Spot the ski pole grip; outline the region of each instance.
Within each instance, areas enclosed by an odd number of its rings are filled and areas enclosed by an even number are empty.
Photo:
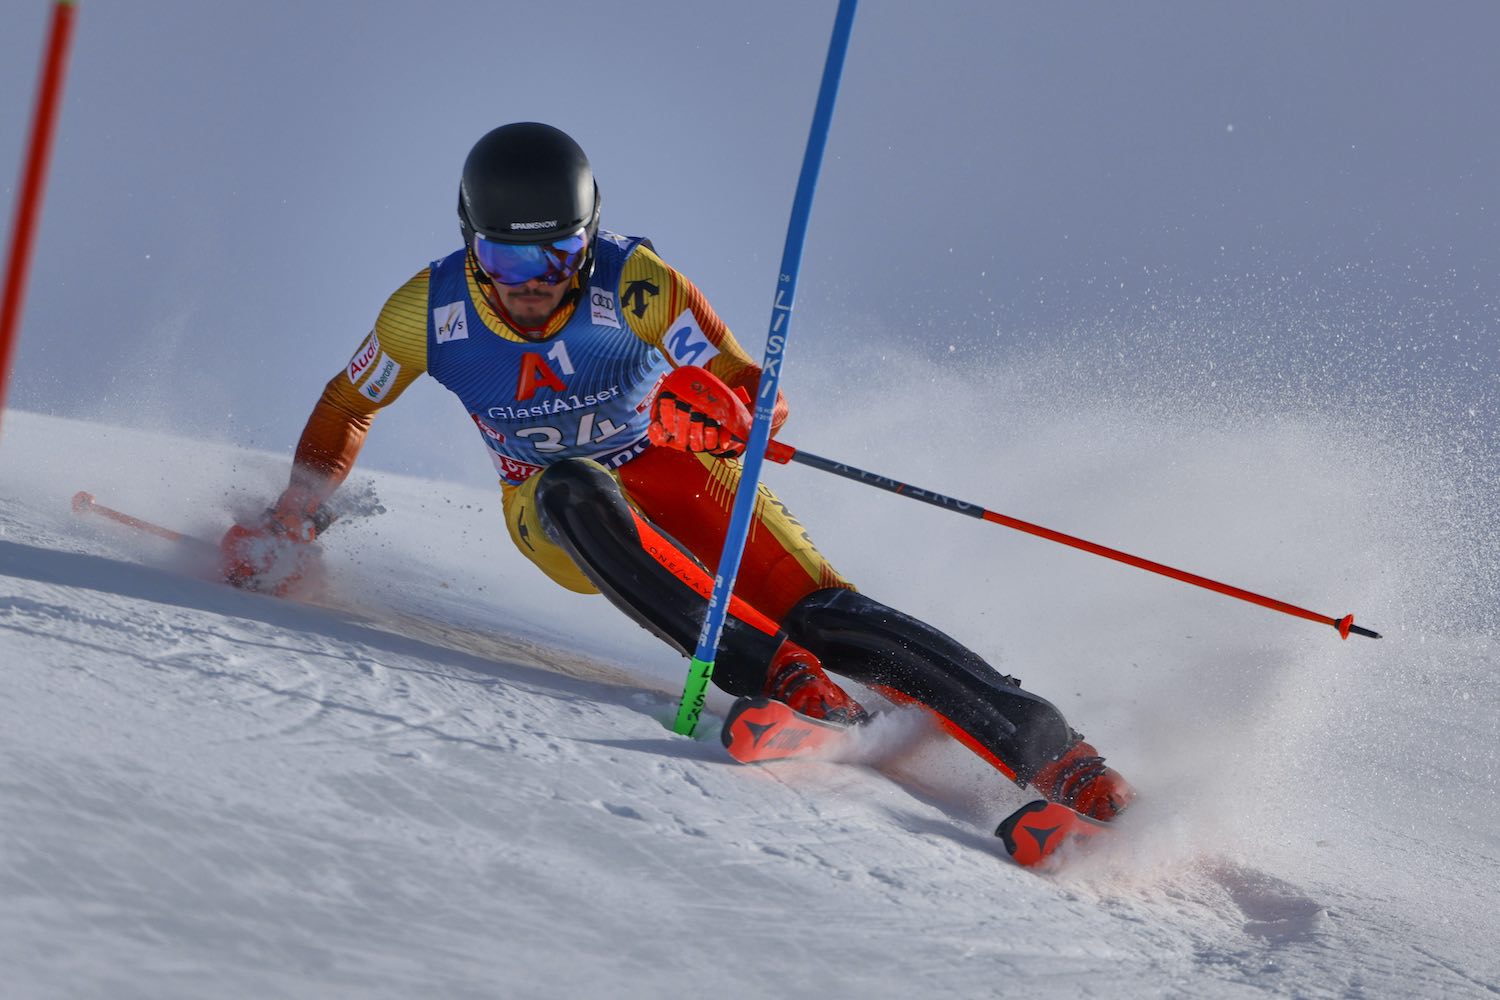
[[[774,440],[769,440],[764,457],[779,464],[789,464],[796,454],[796,449],[790,446]]]

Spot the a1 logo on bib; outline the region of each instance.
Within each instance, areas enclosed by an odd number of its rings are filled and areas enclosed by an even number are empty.
[[[456,340],[468,338],[465,308],[463,302],[459,301],[432,310],[434,328],[437,343],[441,344]]]

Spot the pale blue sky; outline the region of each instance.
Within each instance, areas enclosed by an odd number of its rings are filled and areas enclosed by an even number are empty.
[[[1102,344],[1133,369],[1207,352],[1258,379],[1299,374],[1415,384],[1492,407],[1500,374],[1500,131],[1495,128],[1500,7],[1492,3],[862,3],[809,234],[785,387],[793,396],[836,392],[842,351],[926,343],[955,366],[1000,366],[1029,351]],[[761,353],[777,264],[835,3],[511,3],[82,2],[11,401],[23,407],[172,426],[288,450],[323,382],[344,363],[389,293],[425,263],[457,246],[454,198],[463,154],[482,132],[508,120],[543,119],[570,131],[591,155],[603,193],[605,227],[652,237],[666,258],[696,280],[756,357]],[[487,473],[454,403],[430,386],[385,418],[364,460],[415,471]],[[0,39],[0,169],[11,203],[50,4],[12,0]],[[422,447],[432,420],[452,421],[455,455]]]

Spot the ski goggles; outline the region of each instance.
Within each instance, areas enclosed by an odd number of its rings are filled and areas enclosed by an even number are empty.
[[[553,285],[566,281],[579,271],[587,256],[589,237],[586,228],[581,228],[575,233],[549,242],[537,244],[515,244],[492,241],[479,234],[474,235],[472,250],[479,265],[494,282],[504,285],[519,285],[534,280]]]

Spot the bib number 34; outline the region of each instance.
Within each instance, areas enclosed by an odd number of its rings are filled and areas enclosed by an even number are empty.
[[[571,447],[581,447],[602,443],[626,430],[626,426],[617,424],[607,418],[600,418],[594,413],[584,413],[579,417],[575,433],[570,440],[566,432],[571,429],[547,425],[534,426],[516,430],[516,435],[528,440],[538,453],[553,453],[566,450]]]

